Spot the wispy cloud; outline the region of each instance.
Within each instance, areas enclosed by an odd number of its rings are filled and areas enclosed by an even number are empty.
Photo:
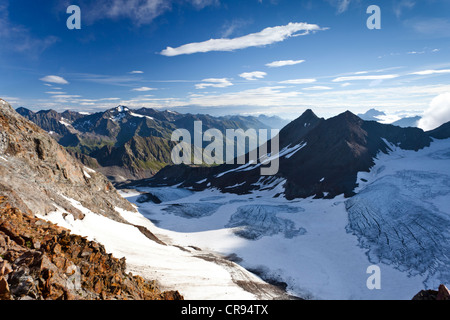
[[[101,84],[113,85],[122,86],[136,86],[136,82],[137,83],[141,82],[135,76],[129,75],[126,76],[122,75],[117,76],[113,75],[92,74],[88,73],[72,73],[70,75],[72,79],[79,81],[84,81],[96,83]]]
[[[240,77],[250,81],[254,81],[255,80],[264,78],[267,74],[266,72],[256,71],[252,72],[246,72],[239,75]]]
[[[132,89],[132,91],[143,92],[156,90],[158,89],[147,87],[143,86],[145,87],[141,87]]]
[[[197,9],[203,9],[204,7],[217,4],[219,0],[185,0],[181,1],[173,0],[97,0],[93,1],[89,0],[79,0],[80,6],[84,8],[84,18],[87,23],[91,24],[99,20],[108,19],[128,19],[137,25],[141,25],[148,24],[154,21],[154,19],[172,10],[174,4],[182,5],[189,4]]]
[[[59,99],[66,99],[79,98],[82,96],[78,95],[53,95],[52,98]]]
[[[276,61],[266,64],[267,67],[279,67],[295,65],[300,64],[306,61],[304,60],[279,60],[281,61]]]
[[[410,19],[404,21],[405,26],[411,28],[419,34],[425,36],[433,38],[450,37],[450,32],[449,34],[450,26],[450,19],[446,18],[416,18]]]
[[[234,85],[228,79],[224,78],[208,78],[210,79],[205,79],[201,81],[204,83],[200,83],[195,85],[196,89],[203,89],[208,87],[223,88],[228,87]]]
[[[264,46],[283,41],[289,38],[309,34],[309,33],[325,29],[318,26],[319,25],[304,23],[289,23],[288,25],[272,27],[267,28],[259,32],[250,34],[244,36],[231,39],[212,39],[202,42],[192,43],[186,44],[176,48],[168,47],[159,53],[165,56],[175,56],[187,54],[204,53],[214,51],[231,51],[253,47],[257,47]]]
[[[236,33],[244,27],[250,24],[250,21],[247,19],[234,19],[234,20],[230,22],[226,22],[222,27],[221,36],[223,38],[227,38],[231,36]]]
[[[55,95],[62,95],[66,94],[66,92],[54,91],[45,92],[48,94]]]
[[[40,54],[48,48],[60,40],[55,36],[48,36],[44,38],[39,38],[34,36],[29,29],[21,25],[15,24],[9,19],[8,4],[6,1],[0,4],[0,42],[7,45],[0,45],[0,52],[8,50],[10,51],[34,55]]]
[[[128,72],[131,74],[142,74],[145,72],[136,70],[134,71]]]
[[[396,15],[399,18],[402,14],[404,9],[411,9],[415,6],[416,2],[417,1],[411,0],[395,0],[393,3],[395,16]]]
[[[431,70],[426,70],[410,73],[412,75],[425,75],[442,74],[446,74],[450,73],[450,69],[445,69],[437,70],[429,69]]]
[[[274,86],[272,87],[262,87],[254,89],[228,93],[199,96],[191,97],[187,104],[192,105],[212,107],[241,106],[272,106],[280,104],[290,103],[294,103],[292,99],[296,99],[301,93],[297,91],[284,92],[285,87],[281,86]]]
[[[69,84],[69,82],[63,78],[59,76],[53,75],[49,75],[39,79],[40,80],[44,82],[50,83],[63,84]]]
[[[326,90],[330,90],[334,89],[328,86],[311,86],[313,87],[309,87],[302,89],[304,90],[315,91]]]
[[[382,80],[393,79],[399,77],[399,75],[397,74],[389,74],[387,75],[377,75],[357,76],[353,76],[339,77],[332,80],[334,82],[342,82],[355,81],[374,80]]]
[[[279,83],[284,84],[307,84],[316,82],[317,80],[312,78],[309,78],[305,79],[295,79],[287,80],[279,82]]]
[[[327,0],[332,6],[336,7],[338,15],[339,14],[340,14],[346,11],[347,11],[348,8],[352,0]]]

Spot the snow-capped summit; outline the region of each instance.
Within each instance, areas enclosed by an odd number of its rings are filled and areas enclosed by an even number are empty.
[[[125,106],[119,105],[121,106],[119,106],[115,108],[116,110],[117,111],[121,113],[121,112],[125,112],[130,111],[128,110],[130,109]]]

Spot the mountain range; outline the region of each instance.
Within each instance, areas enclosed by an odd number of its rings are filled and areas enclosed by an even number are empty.
[[[216,253],[174,240],[173,235],[155,227],[150,221],[138,212],[137,206],[128,201],[104,175],[84,165],[63,147],[47,132],[20,115],[7,103],[0,99],[0,300],[182,300],[186,292],[191,296],[212,299],[220,299],[232,297],[243,299],[292,299],[283,290],[267,283],[235,263]],[[125,110],[117,111],[116,116],[120,116]],[[73,121],[65,118],[58,121]]]
[[[168,164],[172,164],[171,151],[175,145],[171,140],[171,134],[176,129],[187,129],[193,136],[194,128],[194,121],[202,121],[203,130],[214,128],[223,132],[227,129],[260,129],[281,128],[287,121],[274,116],[270,117],[262,115],[258,117],[248,116],[230,116],[216,117],[200,114],[182,114],[166,110],[162,111],[146,108],[132,110],[124,106],[120,106],[112,109],[92,114],[85,114],[69,111],[59,113],[53,110],[46,110],[35,112],[22,107],[15,110],[20,114],[33,122],[49,133],[54,139],[84,164],[105,174],[111,180],[120,182],[129,179],[140,179],[150,177]]]
[[[279,132],[280,152],[276,155],[279,159],[279,172],[273,176],[260,176],[261,163],[241,165],[224,165],[208,168],[196,168],[183,165],[177,166],[167,166],[150,179],[134,183],[134,185],[150,185],[154,186],[171,185],[178,185],[196,190],[203,190],[207,188],[216,188],[224,192],[243,194],[256,190],[276,189],[282,186],[280,193],[288,199],[312,197],[321,198],[332,198],[342,193],[347,197],[354,195],[354,190],[358,185],[357,176],[358,172],[367,172],[374,164],[374,160],[379,153],[388,153],[394,145],[406,150],[419,150],[429,146],[433,138],[448,138],[448,123],[428,133],[418,128],[402,128],[397,126],[382,124],[375,121],[365,121],[348,111],[329,119],[318,118],[310,109]]]
[[[168,299],[226,297],[230,295],[244,299],[292,299],[292,295],[303,298],[326,297],[352,297],[365,283],[364,275],[348,277],[348,270],[358,273],[369,264],[383,264],[384,277],[412,287],[398,288],[395,283],[384,285],[386,292],[372,294],[360,292],[364,297],[395,297],[397,291],[409,298],[421,288],[434,288],[448,280],[448,220],[445,203],[448,196],[448,139],[450,135],[450,122],[428,132],[413,127],[405,128],[364,120],[348,111],[328,119],[321,118],[308,109],[300,117],[283,127],[278,136],[280,151],[268,156],[279,161],[279,170],[274,176],[261,176],[260,170],[265,164],[249,162],[250,153],[246,155],[246,164],[208,166],[172,165],[168,162],[152,177],[113,185],[104,175],[81,161],[114,161],[122,142],[131,156],[143,149],[157,150],[151,139],[168,139],[171,129],[186,127],[199,118],[207,127],[220,126],[268,125],[253,117],[211,117],[141,109],[139,113],[122,106],[93,115],[66,112],[17,110],[47,129],[43,129],[18,114],[7,103],[0,101],[0,299]],[[126,143],[141,139],[146,142],[132,149]],[[270,151],[274,140],[268,140],[265,147]],[[331,259],[339,251],[342,262]],[[55,139],[67,142],[64,148]],[[79,152],[84,148],[90,151],[88,155]],[[330,285],[323,287],[324,276]],[[352,265],[347,264],[348,259],[355,259]]]
[[[420,119],[423,117],[419,116],[405,116],[401,118],[390,123],[390,124],[401,127],[405,128],[410,127],[418,127]],[[373,108],[362,114],[358,114],[359,117],[364,120],[369,121],[381,121],[386,117],[385,113],[376,109]]]
[[[223,191],[241,194],[257,190],[273,189],[282,185],[284,195],[289,199],[303,197],[332,198],[340,194],[350,197],[358,184],[357,173],[371,168],[378,153],[388,153],[391,143],[407,150],[418,150],[428,146],[434,137],[448,138],[447,128],[448,124],[429,132],[410,126],[403,126],[382,124],[376,121],[385,114],[375,109],[358,116],[348,111],[329,119],[320,118],[311,110],[305,111],[300,117],[286,125],[283,119],[261,115],[257,117],[247,116],[232,116],[214,117],[207,115],[182,114],[170,111],[162,111],[146,108],[132,110],[122,105],[112,109],[92,114],[85,114],[69,111],[59,113],[53,110],[34,112],[24,108],[17,108],[17,112],[41,127],[85,165],[107,175],[109,179],[121,187],[141,185],[159,186],[180,184],[193,190],[203,190],[207,188],[217,188]],[[218,128],[222,133],[227,129],[267,129],[284,125],[279,134],[280,150],[278,157],[280,170],[273,176],[261,177],[259,171],[262,164],[250,165],[192,166],[172,164],[171,154],[175,143],[170,140],[171,134],[175,129],[184,128],[194,135],[194,121],[201,121],[204,129]],[[203,148],[208,144],[203,141]],[[270,140],[267,145],[270,151]]]

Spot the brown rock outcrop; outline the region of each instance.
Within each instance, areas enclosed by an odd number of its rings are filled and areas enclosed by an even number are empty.
[[[436,300],[441,301],[446,300],[450,300],[450,292],[448,288],[443,284],[441,284],[436,292],[436,290],[423,290],[414,296],[412,300]]]
[[[67,230],[51,223],[32,216],[12,206],[7,197],[0,195],[0,300],[22,299],[81,300],[117,299],[122,300],[179,300],[184,298],[176,291],[164,292],[160,291],[155,281],[148,281],[125,271],[126,265],[124,258],[118,259],[107,253],[102,245],[77,235],[73,235]]]

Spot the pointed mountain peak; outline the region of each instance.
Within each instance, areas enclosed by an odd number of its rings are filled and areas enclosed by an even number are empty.
[[[28,109],[23,107],[20,107],[16,109],[16,113],[17,112],[22,115],[27,114],[34,114],[34,112]]]
[[[302,116],[306,116],[310,117],[313,116],[317,117],[313,111],[311,110],[313,109],[307,109],[302,115]]]
[[[334,117],[329,119],[330,120],[334,122],[335,121],[342,121],[358,123],[362,123],[363,120],[359,117],[350,111],[348,110]]]
[[[307,109],[300,117],[291,122],[283,128],[280,132],[280,144],[282,148],[290,144],[296,143],[303,139],[303,137],[319,123],[323,119],[316,116],[311,109]]]
[[[302,115],[293,121],[292,120],[291,124],[300,125],[304,125],[305,123],[309,123],[315,121],[316,121],[320,118],[310,109],[307,109]]]
[[[118,113],[125,112],[129,111],[129,108],[125,106],[121,105],[120,105],[114,109],[116,110],[114,111],[120,112]]]
[[[358,114],[359,117],[364,120],[369,121],[379,121],[379,117],[385,116],[386,114],[382,111],[380,111],[374,108],[371,109],[364,113]]]
[[[10,112],[15,113],[17,112],[7,103],[7,102],[2,99],[0,99],[0,111],[5,112],[12,113]]]

